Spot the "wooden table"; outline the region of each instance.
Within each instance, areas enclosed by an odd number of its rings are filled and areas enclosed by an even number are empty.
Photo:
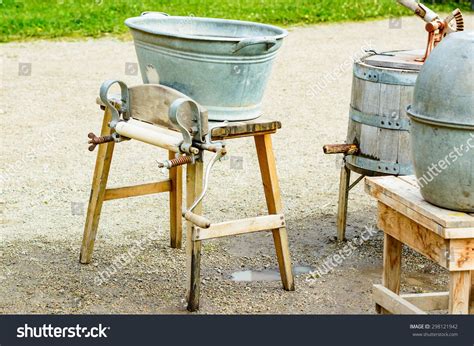
[[[212,140],[227,140],[245,137],[254,137],[263,188],[268,208],[268,215],[213,224],[207,229],[197,227],[190,222],[186,223],[187,234],[186,241],[188,285],[187,296],[188,310],[193,311],[199,309],[201,246],[202,241],[215,238],[262,231],[272,231],[282,283],[285,290],[294,290],[294,282],[285,220],[283,213],[271,135],[281,128],[281,122],[260,118],[255,120],[239,122],[208,122]],[[163,181],[123,187],[108,188],[107,183],[114,150],[117,146],[113,141],[99,145],[96,161],[80,256],[80,263],[87,264],[91,262],[103,202],[113,200],[166,192],[170,192],[170,242],[172,248],[182,248],[182,199],[183,191],[182,182],[183,178],[182,165],[169,170],[169,179]],[[203,160],[198,160],[193,164],[186,165],[186,204],[189,208],[202,191],[203,171]],[[108,125],[111,120],[111,112],[98,100],[99,105],[105,111],[102,125],[101,136],[109,136],[113,132]],[[162,129],[161,132],[166,131],[168,135],[182,137],[178,132]],[[202,213],[201,202],[194,211],[197,215]],[[169,151],[169,158],[174,158],[176,153]]]
[[[377,312],[399,314],[424,314],[428,311],[448,309],[450,314],[466,314],[474,312],[472,293],[474,293],[473,284],[474,258],[474,214],[469,214],[443,209],[426,202],[421,195],[415,177],[411,176],[403,177],[386,176],[366,178],[365,183],[366,192],[378,200],[378,226],[384,233],[384,252],[382,285],[374,285],[373,297],[377,305]],[[413,294],[400,294],[400,285],[402,250],[402,243],[449,270],[449,292]]]

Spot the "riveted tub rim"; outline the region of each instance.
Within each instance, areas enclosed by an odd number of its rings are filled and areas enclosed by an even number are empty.
[[[246,38],[249,36],[233,37],[204,36],[188,34],[174,33],[169,31],[152,29],[146,29],[138,24],[146,21],[146,16],[140,16],[138,17],[132,17],[125,20],[125,25],[131,29],[150,34],[163,36],[200,41],[222,42],[237,43]],[[268,37],[279,41],[289,35],[288,31],[282,28],[273,25],[254,22],[249,21],[233,20],[218,18],[196,17],[174,16],[170,16],[168,17],[164,16],[159,18],[153,17],[149,17],[148,20],[170,21],[179,20],[183,20],[201,22],[209,22],[229,24],[246,25],[251,25],[251,26],[269,29],[280,33],[273,35],[256,35],[251,37]]]

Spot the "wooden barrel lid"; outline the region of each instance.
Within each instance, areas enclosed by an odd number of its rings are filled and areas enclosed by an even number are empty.
[[[424,57],[424,50],[408,50],[406,51],[390,51],[372,55],[364,59],[363,62],[369,65],[377,67],[389,68],[405,70],[410,70],[419,71],[423,65],[423,62],[415,60]]]

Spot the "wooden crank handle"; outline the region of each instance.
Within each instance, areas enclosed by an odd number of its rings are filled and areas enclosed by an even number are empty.
[[[220,149],[211,160],[211,162],[207,166],[204,179],[204,185],[201,194],[194,202],[190,207],[183,215],[185,219],[191,222],[197,226],[203,228],[207,229],[211,226],[211,222],[206,218],[202,216],[194,214],[192,210],[197,207],[204,197],[207,191],[210,172],[213,166],[220,158],[226,154],[225,148]]]
[[[201,228],[202,228],[206,229],[210,227],[211,223],[208,219],[203,216],[198,215],[191,212],[192,211],[188,211],[184,213],[184,217],[186,220],[191,222],[197,226]]]

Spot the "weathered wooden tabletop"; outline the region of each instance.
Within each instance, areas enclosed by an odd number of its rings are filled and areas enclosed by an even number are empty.
[[[366,178],[365,188],[367,193],[376,198],[377,200],[426,228],[436,233],[445,239],[457,239],[474,238],[474,214],[470,214],[444,209],[431,204],[423,199],[415,177],[413,176],[384,176]]]

